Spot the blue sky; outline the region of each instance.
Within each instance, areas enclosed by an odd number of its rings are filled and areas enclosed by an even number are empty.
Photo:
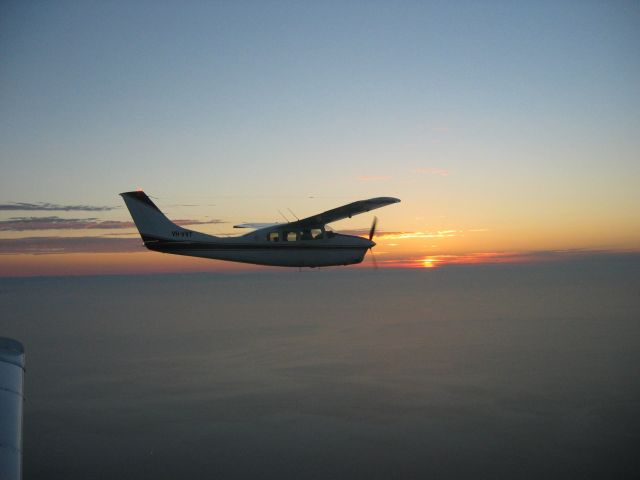
[[[391,194],[403,198],[403,206],[384,222],[389,228],[422,230],[433,227],[558,229],[569,219],[579,223],[578,237],[588,228],[621,230],[627,246],[640,231],[640,222],[632,212],[640,203],[636,182],[640,175],[640,3],[626,2],[3,2],[1,9],[0,127],[1,201],[121,205],[116,193],[142,186],[164,204],[199,204],[190,211],[168,211],[184,218],[223,217],[233,221],[272,220],[278,208],[290,207],[303,216],[355,199]],[[127,221],[124,209],[104,215]]]

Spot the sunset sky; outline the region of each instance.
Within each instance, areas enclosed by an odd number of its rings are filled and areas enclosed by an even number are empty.
[[[379,210],[378,265],[397,267],[429,267],[452,263],[550,260],[581,255],[640,253],[640,2],[598,2],[417,2],[348,1],[306,2],[34,2],[10,1],[0,4],[0,276],[231,270],[264,268],[164,255],[144,250],[118,193],[142,187],[169,217],[192,229],[214,234],[233,234],[233,223],[280,221],[278,210],[301,218],[355,200],[379,196],[397,196],[403,202]],[[333,225],[335,230],[367,231],[373,215],[362,215]]]

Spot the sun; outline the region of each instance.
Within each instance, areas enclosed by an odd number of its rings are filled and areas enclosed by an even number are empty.
[[[425,257],[425,258],[421,260],[422,267],[425,268],[434,268],[437,266],[438,260],[432,257]]]

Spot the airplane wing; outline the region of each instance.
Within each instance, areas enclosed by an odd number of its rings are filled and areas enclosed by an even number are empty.
[[[235,225],[234,224],[233,228],[241,229],[245,228],[250,229],[259,229],[278,225],[279,223],[275,222],[277,223],[246,223]]]
[[[347,218],[351,218],[354,215],[363,213],[392,204],[400,202],[399,199],[392,197],[378,197],[359,201],[342,206],[290,223],[289,226],[307,228],[320,227],[333,222]]]

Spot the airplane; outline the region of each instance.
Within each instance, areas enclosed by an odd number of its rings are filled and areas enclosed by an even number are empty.
[[[253,223],[235,225],[234,228],[250,228],[255,229],[247,234],[233,237],[219,237],[186,229],[171,222],[142,190],[120,193],[148,250],[166,253],[270,266],[295,267],[321,267],[356,264],[362,262],[367,252],[377,244],[372,241],[378,221],[375,216],[367,238],[336,233],[326,226],[330,223],[399,202],[395,197],[380,197],[358,201],[299,220],[286,223],[259,224]]]

